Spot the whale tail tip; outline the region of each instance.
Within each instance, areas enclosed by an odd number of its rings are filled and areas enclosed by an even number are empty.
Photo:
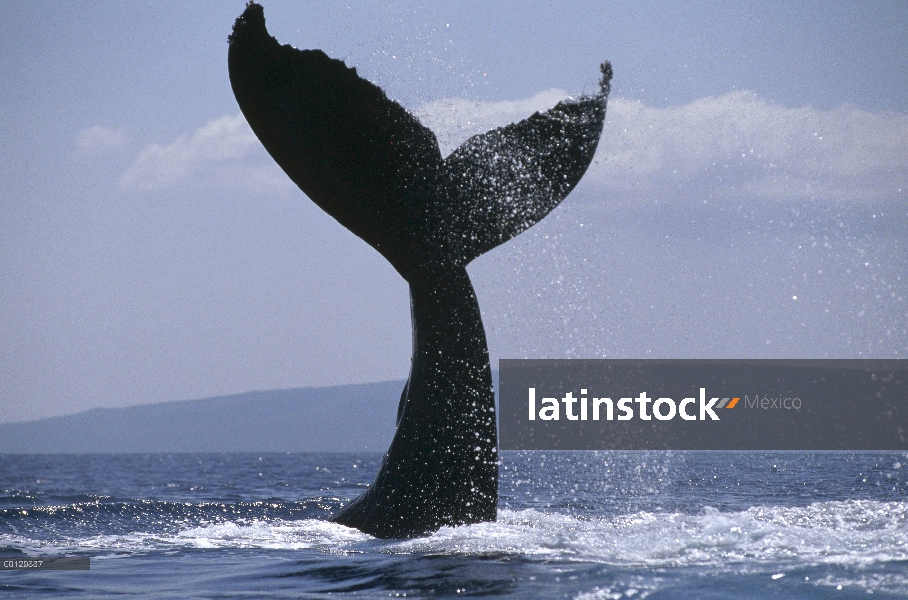
[[[266,32],[264,12],[264,7],[253,0],[249,0],[244,11],[235,21],[232,32],[228,37],[228,44],[233,44],[240,38],[245,35],[251,30],[255,30],[258,32]]]
[[[600,66],[601,77],[599,82],[600,86],[601,94],[605,96],[609,95],[611,88],[611,82],[613,75],[613,69],[610,61],[605,61]]]

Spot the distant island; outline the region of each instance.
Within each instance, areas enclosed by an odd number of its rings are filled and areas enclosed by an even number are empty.
[[[393,437],[398,403],[404,380],[377,383],[252,392],[227,396],[117,408],[98,408],[71,415],[26,422],[0,424],[0,453],[171,453],[196,452],[384,452]]]

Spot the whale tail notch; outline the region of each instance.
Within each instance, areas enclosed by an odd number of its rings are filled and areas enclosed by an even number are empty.
[[[498,465],[495,407],[487,345],[478,304],[465,267],[470,261],[527,229],[555,208],[577,184],[593,158],[603,125],[612,67],[605,62],[597,95],[564,102],[524,120],[471,138],[444,159],[434,134],[375,85],[359,77],[355,70],[317,50],[299,50],[279,43],[267,33],[262,6],[250,1],[229,38],[228,64],[231,86],[245,118],[268,152],[308,197],[334,218],[381,253],[409,283],[414,337],[410,377],[399,401],[396,433],[372,486],[335,515],[332,520],[380,537],[407,537],[429,533],[443,526],[496,520]]]

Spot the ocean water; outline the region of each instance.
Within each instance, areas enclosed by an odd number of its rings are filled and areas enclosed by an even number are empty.
[[[0,571],[0,595],[31,598],[90,597],[204,598],[471,597],[611,599],[655,598],[908,598],[908,453],[902,452],[503,452],[498,522],[444,529],[426,538],[382,541],[324,520],[372,481],[381,455],[332,454],[8,455],[0,457],[0,556],[91,556],[91,571]]]

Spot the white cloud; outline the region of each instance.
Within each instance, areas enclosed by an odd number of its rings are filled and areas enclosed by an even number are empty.
[[[124,128],[113,129],[101,126],[95,126],[81,131],[77,134],[76,139],[77,146],[79,153],[85,156],[96,156],[125,147],[129,141],[129,136]]]
[[[673,196],[746,197],[781,201],[808,198],[862,200],[904,198],[908,188],[908,113],[871,113],[849,105],[826,111],[808,107],[790,109],[761,99],[751,92],[734,92],[718,97],[706,97],[678,107],[656,108],[618,97],[609,100],[607,119],[595,161],[586,177],[588,182],[613,193],[653,195],[668,199]],[[446,153],[473,134],[529,116],[533,111],[548,109],[566,96],[562,91],[551,90],[522,101],[487,103],[447,100],[426,104],[417,112],[423,123],[434,129]]]
[[[749,92],[733,92],[722,96],[703,98],[682,106],[656,108],[623,98],[611,98],[599,149],[585,181],[613,195],[666,199],[699,197],[717,199],[743,197],[768,200],[829,199],[865,200],[903,198],[908,191],[908,113],[871,113],[848,104],[828,111],[811,107],[787,108],[764,100]],[[286,191],[296,188],[263,149],[241,114],[213,119],[190,135],[183,135],[167,145],[149,144],[120,178],[120,185],[128,189],[149,190],[176,187]],[[555,88],[522,100],[486,103],[459,99],[441,100],[425,104],[415,111],[421,121],[435,131],[445,155],[471,136],[545,110],[568,96]],[[127,142],[124,131],[93,127],[79,134],[79,147],[111,149]]]
[[[736,92],[717,97],[704,98],[682,106],[660,109],[621,99],[611,101],[596,166],[590,173],[603,186],[617,190],[650,189],[670,190],[679,186],[700,186],[706,193],[735,194],[778,200],[808,198],[847,199],[872,199],[892,197],[908,185],[908,114],[875,114],[848,105],[825,111],[809,107],[791,109],[767,102],[748,92]]]
[[[241,114],[213,119],[190,135],[182,135],[168,145],[150,144],[145,147],[133,163],[120,177],[119,183],[123,188],[145,191],[172,187],[285,191],[296,187],[267,154]]]

